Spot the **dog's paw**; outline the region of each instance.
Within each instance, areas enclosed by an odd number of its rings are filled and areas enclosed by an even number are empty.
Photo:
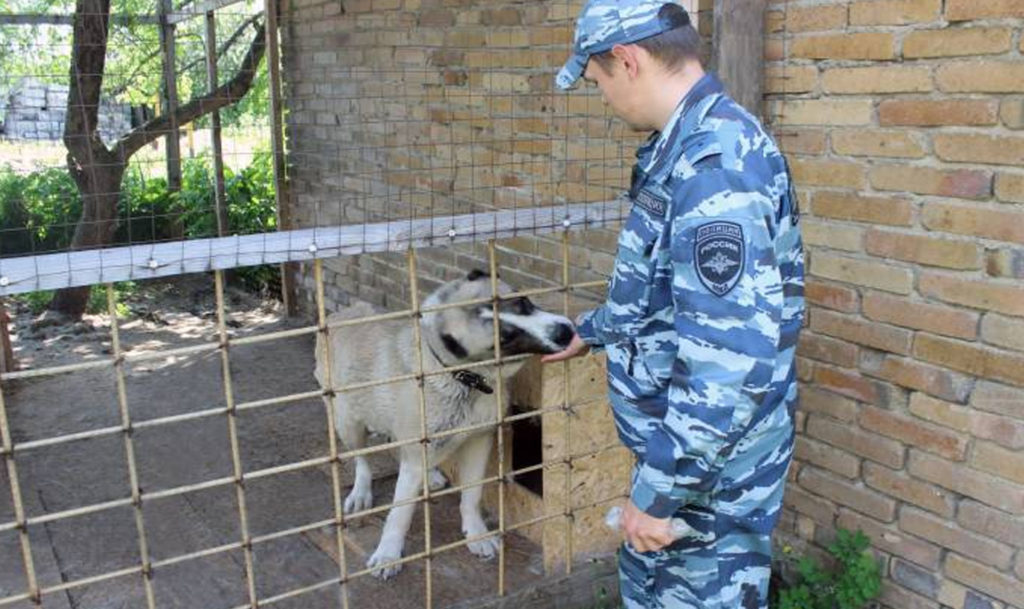
[[[348,514],[368,509],[372,506],[372,492],[368,489],[361,489],[354,487],[346,498],[343,507],[344,513]]]
[[[387,580],[398,574],[402,568],[402,564],[394,564],[386,566],[380,566],[401,559],[401,551],[396,551],[391,548],[386,548],[380,545],[367,561],[366,566],[373,569],[372,574],[376,577],[383,580]]]
[[[492,559],[498,553],[500,546],[500,541],[497,536],[493,536],[468,542],[467,547],[472,554],[484,559]]]
[[[448,485],[448,480],[439,468],[432,468],[429,473],[429,479],[428,483],[430,491],[438,491],[444,488]]]

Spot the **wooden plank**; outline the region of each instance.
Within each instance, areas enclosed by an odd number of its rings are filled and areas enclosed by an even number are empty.
[[[217,224],[217,236],[222,237],[229,233],[229,226],[225,200],[224,166],[220,116],[219,110],[214,110],[211,114],[211,143],[213,155],[215,190],[215,212]],[[218,86],[217,52],[216,41],[216,20],[214,11],[206,13],[205,22],[205,36],[208,91],[212,93]]]
[[[285,164],[281,77],[280,72],[280,53],[278,41],[278,0],[265,0],[264,13],[266,21],[267,57],[271,119],[271,139],[273,155],[273,170],[275,198],[276,221],[279,229],[289,229],[293,228],[289,206],[290,200]],[[298,293],[295,278],[298,268],[282,265],[281,273],[282,302],[288,315],[298,315]]]
[[[242,236],[188,240],[0,259],[0,297],[26,292],[131,280],[140,280],[266,264],[304,261],[373,252],[399,252],[411,247],[445,247],[452,244],[613,226],[621,223],[628,213],[630,202],[621,199],[613,201],[531,208],[410,220],[304,229]]]
[[[590,609],[596,607],[619,607],[618,566],[614,557],[593,559],[577,566],[570,575],[547,578],[529,586],[525,586],[503,597],[477,598],[449,606],[449,609]]]
[[[767,0],[714,0],[714,28],[712,66],[734,99],[756,116],[763,117],[764,39],[765,15]]]
[[[165,146],[168,190],[173,193],[180,192],[182,180],[181,173],[180,131],[176,116],[178,101],[176,82],[176,49],[175,26],[168,21],[168,16],[172,10],[172,0],[161,0],[160,5],[161,12],[160,41],[162,60],[163,80],[162,84],[164,113],[170,120],[168,133],[165,137]],[[183,237],[183,226],[179,218],[172,225],[172,230],[177,238]]]
[[[38,14],[10,13],[8,14],[0,14],[0,25],[59,25],[72,26],[74,22],[74,16],[70,14]],[[110,16],[111,23],[120,26],[137,24],[156,25],[160,23],[159,18],[155,15],[140,15],[116,14]]]
[[[213,12],[241,2],[243,0],[206,0],[172,11],[167,14],[169,24],[175,24],[192,18],[198,16]]]
[[[10,372],[16,370],[16,365],[9,333],[9,323],[10,319],[6,311],[4,302],[0,299],[0,373]]]
[[[0,25],[62,25],[71,26],[74,22],[74,16],[69,14],[9,13],[0,15]],[[166,12],[166,23],[172,25],[218,10],[237,4],[244,0],[204,0],[204,1],[179,9]],[[158,25],[162,23],[160,15],[154,14],[123,14],[113,13],[110,17],[112,25],[133,25],[137,24]]]

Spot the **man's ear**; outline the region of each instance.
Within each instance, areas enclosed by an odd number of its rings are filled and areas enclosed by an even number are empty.
[[[622,63],[622,67],[631,78],[636,78],[639,70],[639,65],[638,61],[640,48],[635,45],[623,45],[619,44],[614,46],[611,50],[611,54]]]

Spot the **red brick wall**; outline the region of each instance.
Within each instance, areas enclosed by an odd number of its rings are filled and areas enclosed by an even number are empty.
[[[797,451],[781,530],[786,540],[827,543],[837,526],[865,529],[886,563],[885,606],[895,609],[979,609],[1024,606],[1024,281],[1024,0],[771,0],[768,21],[767,107],[774,129],[789,157],[800,190],[808,255],[809,323],[799,350],[804,392]]]

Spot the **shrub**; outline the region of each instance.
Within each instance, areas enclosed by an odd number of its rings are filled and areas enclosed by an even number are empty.
[[[881,574],[879,565],[869,548],[870,542],[860,530],[854,533],[844,529],[839,529],[835,540],[827,549],[836,562],[836,568],[832,570],[826,569],[814,559],[803,557],[796,560],[796,568],[800,579],[794,584],[779,590],[777,602],[771,604],[781,609],[862,609],[870,602],[878,597],[881,591]]]
[[[217,235],[213,170],[206,158],[185,159],[182,169],[182,187],[180,192],[170,192],[165,178],[146,178],[140,172],[129,169],[123,179],[119,213],[119,224],[114,236],[114,245],[170,240],[182,235],[187,238],[211,237]],[[22,176],[6,166],[0,169],[0,257],[65,250],[70,247],[75,225],[82,212],[81,200],[77,188],[65,168],[51,168]],[[272,158],[270,152],[257,152],[250,165],[237,172],[225,167],[225,198],[230,234],[252,234],[276,230],[276,210]],[[275,264],[238,270],[235,274],[248,289],[264,292],[274,290],[279,282],[279,270]]]
[[[25,175],[18,174],[6,166],[0,170],[0,254],[5,256],[65,249],[70,245],[75,223],[82,213],[81,200],[76,186],[66,169],[52,168]]]

